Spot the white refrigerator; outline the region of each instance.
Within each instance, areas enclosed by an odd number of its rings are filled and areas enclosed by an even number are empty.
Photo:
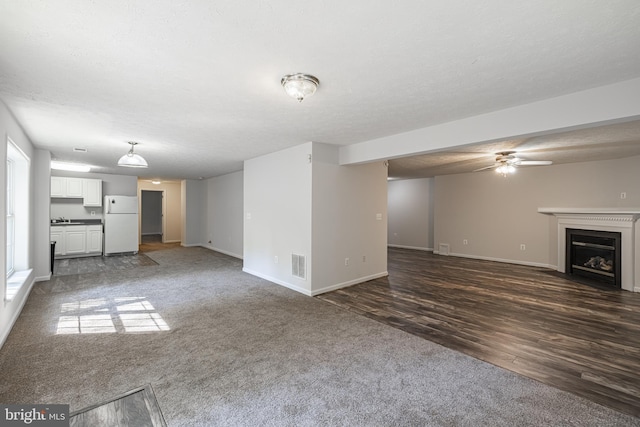
[[[138,245],[138,198],[134,196],[110,196],[108,195],[104,197],[104,245],[103,252],[105,256],[120,253],[137,253],[139,248]]]

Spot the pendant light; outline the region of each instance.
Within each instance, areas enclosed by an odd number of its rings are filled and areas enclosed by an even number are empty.
[[[118,161],[118,166],[140,168],[147,168],[148,166],[147,162],[143,157],[139,155],[134,153],[134,147],[139,144],[136,142],[128,142],[131,146],[129,152],[121,157]]]

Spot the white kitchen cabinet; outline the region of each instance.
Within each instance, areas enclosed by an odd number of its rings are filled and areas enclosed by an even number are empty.
[[[51,186],[50,195],[51,197],[74,198],[83,198],[83,183],[84,179],[80,178],[63,177],[59,177],[51,177]]]
[[[62,177],[52,176],[51,179],[50,197],[65,197],[66,193],[66,178]]]
[[[98,179],[83,179],[83,205],[87,207],[98,207],[102,206],[102,180]]]
[[[84,254],[86,253],[87,241],[86,232],[86,226],[66,226],[64,231],[65,249],[65,255]]]
[[[60,256],[65,254],[65,250],[64,231],[65,227],[51,227],[50,232],[50,240],[56,242],[55,249],[55,256]]]
[[[56,241],[55,252],[56,258],[67,258],[102,255],[103,229],[101,224],[95,225],[82,225],[52,226],[50,229],[50,241]]]
[[[80,178],[71,178],[67,177],[66,180],[66,197],[75,198],[83,198],[83,185],[84,179]]]
[[[86,253],[102,252],[102,237],[103,239],[102,225],[94,225],[90,226],[87,226],[86,237]]]

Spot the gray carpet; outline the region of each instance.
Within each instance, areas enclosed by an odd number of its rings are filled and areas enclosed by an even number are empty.
[[[355,425],[370,426],[596,426],[640,425],[640,420],[555,389],[325,303],[241,272],[241,261],[201,248],[178,248],[146,254],[159,264],[114,272],[72,276],[37,284],[0,354],[0,403],[68,403],[72,412],[105,400],[145,383],[152,385],[168,426],[256,425],[275,426]]]

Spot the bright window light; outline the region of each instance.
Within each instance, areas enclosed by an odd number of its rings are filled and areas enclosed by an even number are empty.
[[[84,172],[89,172],[92,168],[88,165],[76,163],[71,163],[56,161],[51,161],[51,169],[67,171]]]

